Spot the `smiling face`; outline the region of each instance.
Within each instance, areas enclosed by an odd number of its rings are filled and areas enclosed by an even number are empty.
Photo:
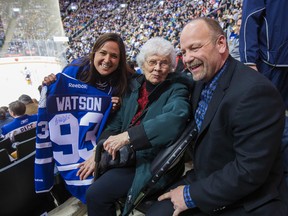
[[[160,83],[165,80],[170,70],[170,61],[169,57],[162,56],[158,55],[154,55],[147,57],[147,58],[142,67],[142,69],[146,79],[151,83],[154,85],[156,85]]]
[[[212,32],[204,21],[200,20],[189,23],[183,30],[180,39],[181,51],[183,55],[183,60],[188,69],[192,74],[194,80],[197,81],[201,80],[205,81],[209,81],[216,74],[223,64],[222,55],[226,50],[226,40],[224,36],[213,37]]]
[[[109,75],[114,72],[117,68],[119,64],[120,58],[120,52],[119,47],[117,43],[113,41],[106,41],[103,46],[95,52],[94,61],[94,65],[96,69],[99,73],[100,75],[105,76]]]

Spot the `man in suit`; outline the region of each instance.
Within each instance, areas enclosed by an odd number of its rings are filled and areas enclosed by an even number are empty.
[[[280,150],[285,118],[285,107],[280,94],[269,80],[249,67],[232,58],[229,54],[226,37],[220,26],[215,20],[201,17],[193,20],[185,26],[181,34],[180,41],[184,61],[193,78],[196,82],[192,97],[193,112],[198,131],[198,136],[192,148],[193,162],[193,169],[187,172],[184,177],[167,190],[149,210],[146,215],[234,215],[270,215],[288,215],[288,193],[284,178],[283,165]]]

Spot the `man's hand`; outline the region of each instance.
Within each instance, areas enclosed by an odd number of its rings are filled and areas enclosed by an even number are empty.
[[[249,67],[257,71],[258,71],[257,66],[255,65],[249,65]]]
[[[188,209],[188,208],[185,203],[184,198],[183,192],[184,190],[184,186],[182,185],[183,186],[178,186],[178,187],[162,195],[158,198],[158,201],[161,201],[167,199],[171,199],[171,201],[173,204],[174,211],[173,216],[177,216],[182,212]]]

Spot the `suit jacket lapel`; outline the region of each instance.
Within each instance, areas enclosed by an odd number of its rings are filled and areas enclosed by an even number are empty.
[[[217,109],[225,94],[224,89],[221,88],[217,86],[217,88],[216,88],[212,98],[208,106],[208,108],[205,115],[204,119],[202,123],[201,129],[199,134],[201,134],[208,126],[213,118],[214,115],[217,110]]]
[[[192,100],[191,98],[192,102],[193,116],[194,117],[198,104],[200,98],[201,92],[203,88],[204,84],[205,83],[201,81],[197,81],[195,85],[195,87],[193,91]]]
[[[236,62],[231,56],[228,60],[228,65],[226,69],[220,78],[218,82],[218,84],[214,92],[211,100],[208,106],[204,119],[202,123],[201,129],[199,133],[199,137],[201,133],[205,131],[205,130],[209,125],[213,118],[222,100],[225,95],[226,89],[229,87],[230,83],[231,80],[234,73],[234,69],[236,64]]]

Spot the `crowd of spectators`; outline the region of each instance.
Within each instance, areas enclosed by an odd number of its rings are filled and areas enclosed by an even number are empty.
[[[59,12],[54,12],[59,10],[58,0],[51,0],[43,2],[38,0],[31,0],[27,1],[7,2],[0,2],[0,6],[5,8],[9,13],[2,16],[0,18],[4,25],[10,27],[4,33],[4,37],[7,33],[6,42],[8,45],[5,51],[6,56],[57,56],[57,50],[54,46],[53,41],[53,36],[64,36],[64,32],[62,28],[62,24]]]
[[[0,19],[0,47],[2,47],[4,43],[5,37],[5,35],[3,23],[1,19],[1,16]]]
[[[74,1],[70,2],[66,0],[60,2],[60,7],[65,6],[66,10],[61,10],[61,14],[63,21],[64,29],[66,34],[69,38],[68,48],[66,54],[67,61],[69,62],[74,59],[89,53],[92,45],[97,37],[105,32],[119,32],[126,43],[127,49],[127,56],[129,60],[134,61],[140,46],[153,36],[160,36],[172,42],[177,49],[179,49],[179,33],[187,21],[195,17],[202,16],[209,16],[219,20],[224,29],[229,33],[231,32],[238,19],[238,17],[241,13],[241,4],[242,0],[229,1],[229,2],[218,0],[198,0],[188,1],[184,0],[154,1],[145,1],[141,0],[129,1],[118,1],[114,0],[104,1],[81,0],[81,4]]]
[[[67,62],[89,53],[96,39],[102,34],[106,32],[118,32],[124,40],[126,45],[128,60],[134,62],[139,48],[144,43],[150,38],[156,36],[160,36],[172,42],[179,51],[179,33],[187,21],[195,17],[204,16],[212,17],[218,20],[229,36],[241,14],[242,0],[194,0],[190,1],[184,0],[159,0],[153,1],[137,0],[133,1],[111,0],[101,0],[97,1],[87,0],[59,0],[60,13],[65,34],[69,39],[68,46],[65,55]],[[9,54],[38,55],[53,55],[53,53],[47,53],[47,47],[51,47],[49,43],[49,39],[45,39],[48,33],[52,35],[55,29],[50,29],[52,25],[48,25],[53,19],[45,20],[42,16],[47,13],[47,8],[50,10],[51,8],[41,6],[35,2],[29,4],[27,8],[33,8],[33,11],[27,9],[22,11],[22,15],[17,17],[16,29],[8,49]],[[26,13],[29,13],[29,19],[25,19]],[[45,40],[45,43],[39,43],[40,39]],[[30,29],[34,26],[38,26],[37,29]],[[1,33],[1,24],[0,26],[0,35]],[[41,13],[36,12],[34,11],[41,11]],[[30,34],[36,31],[37,33]]]
[[[7,22],[6,13],[7,15],[7,4],[3,3],[5,2],[0,2],[1,11],[0,16],[0,48],[4,45],[6,34],[5,36],[5,32],[6,32],[8,27]]]

